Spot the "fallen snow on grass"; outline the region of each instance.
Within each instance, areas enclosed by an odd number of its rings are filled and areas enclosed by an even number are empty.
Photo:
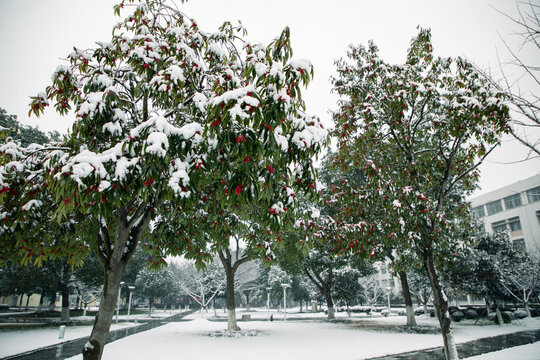
[[[91,325],[85,326],[66,326],[63,340],[59,338],[59,327],[52,327],[24,329],[8,329],[0,331],[0,358],[25,352],[40,348],[73,340],[79,338],[89,336],[92,329]],[[139,325],[134,323],[120,323],[111,325],[111,330],[119,329]]]
[[[172,323],[113,342],[105,347],[103,360],[124,359],[132,360],[154,358],[162,360],[177,359],[180,353],[185,358],[212,359],[216,358],[242,360],[298,359],[323,360],[331,359],[340,360],[360,359],[393,354],[439,346],[443,345],[441,334],[411,334],[392,331],[393,326],[403,325],[406,318],[402,316],[380,317],[350,322],[326,322],[318,319],[298,321],[294,320],[282,321],[276,313],[273,322],[266,321],[266,312],[257,313],[249,312],[256,321],[238,322],[244,333],[257,332],[257,336],[227,336],[211,337],[207,334],[222,332],[228,326],[226,322],[202,318],[196,313],[187,317],[193,321]],[[457,342],[470,341],[479,338],[540,327],[540,320],[530,319],[526,321],[516,321],[512,324],[500,327],[495,325],[476,325],[472,322],[465,322],[454,324]],[[437,319],[421,316],[416,318],[421,326],[437,326]],[[83,356],[75,356],[70,360],[80,360]],[[292,318],[297,314],[289,314]]]

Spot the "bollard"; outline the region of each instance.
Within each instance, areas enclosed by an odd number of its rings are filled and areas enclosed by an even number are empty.
[[[58,338],[60,339],[64,339],[65,330],[66,326],[65,325],[61,325],[59,329],[59,334]]]

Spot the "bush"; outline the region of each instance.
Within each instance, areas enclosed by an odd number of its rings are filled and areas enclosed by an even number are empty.
[[[452,314],[451,312],[451,317],[453,321],[458,322],[462,320],[465,316],[464,313],[459,310],[455,310]]]
[[[480,308],[479,308],[475,310],[477,313],[478,317],[487,317],[488,313],[486,308],[484,307]]]
[[[504,310],[501,314],[504,324],[508,324],[511,323],[511,318],[509,313],[505,311]],[[497,324],[499,325],[498,317],[496,316],[495,315],[494,320],[495,324]]]
[[[465,317],[468,319],[476,319],[478,318],[478,314],[477,314],[476,310],[472,309],[469,309],[465,311]]]
[[[381,311],[381,315],[385,316],[383,317],[388,317],[390,315],[390,311],[386,310],[382,310],[384,311]]]
[[[424,310],[422,309],[416,309],[414,312],[415,315],[422,315],[424,314]]]
[[[527,312],[524,310],[520,309],[515,311],[512,313],[512,318],[517,319],[522,319],[527,317]]]
[[[460,310],[458,307],[454,306],[449,306],[448,310],[450,314],[450,315],[455,312],[457,311],[461,311]]]

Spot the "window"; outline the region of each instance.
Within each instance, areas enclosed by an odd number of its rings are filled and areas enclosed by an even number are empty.
[[[506,221],[500,221],[492,224],[492,229],[494,233],[498,232],[505,231],[508,229],[507,226]]]
[[[510,227],[510,230],[513,231],[522,230],[520,222],[519,217],[515,217],[513,218],[507,220],[507,221]]]
[[[483,204],[482,206],[480,206],[476,207],[471,210],[474,215],[479,218],[485,217],[485,212]]]
[[[497,213],[503,211],[501,201],[499,200],[497,200],[486,204],[488,215],[492,215]]]
[[[538,201],[540,201],[540,186],[532,189],[528,190],[527,189],[527,193],[528,203],[532,203]]]
[[[512,241],[514,249],[518,251],[525,252],[526,252],[526,247],[524,239],[517,239]]]
[[[519,217],[515,217],[513,218],[507,220],[507,221],[510,228],[511,236],[518,236],[523,234],[523,233]]]
[[[497,232],[506,231],[510,230],[510,235],[513,237],[518,236],[523,234],[521,224],[519,217],[515,217],[502,221],[496,222],[491,224],[493,232]]]
[[[505,208],[508,210],[522,205],[520,194],[514,194],[516,195],[509,196],[505,198],[504,197]]]

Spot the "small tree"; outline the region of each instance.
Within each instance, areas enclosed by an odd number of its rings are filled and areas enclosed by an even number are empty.
[[[537,252],[533,254],[522,254],[522,258],[520,262],[508,263],[506,265],[506,269],[504,269],[502,286],[510,296],[514,298],[523,304],[529,318],[531,315],[529,304],[534,294],[538,294],[538,285],[540,282],[540,258]]]
[[[373,308],[376,303],[383,297],[386,291],[384,286],[381,283],[377,275],[373,274],[368,276],[363,277],[358,280],[361,287],[361,297],[369,306]]]
[[[177,283],[174,278],[173,272],[167,268],[162,268],[162,269],[155,271],[147,269],[143,269],[137,276],[135,287],[139,295],[148,298],[149,302],[149,316],[151,316],[152,308],[154,305],[156,299],[162,299],[171,294],[176,294],[178,291]]]
[[[474,188],[478,176],[477,167],[498,144],[500,135],[508,131],[508,108],[503,104],[504,96],[481,77],[471,64],[463,59],[438,58],[433,55],[430,30],[421,29],[411,43],[405,64],[399,65],[388,64],[378,57],[378,48],[371,41],[368,47],[351,47],[348,53],[349,59],[337,61],[338,77],[333,81],[335,90],[341,97],[339,112],[335,114],[338,155],[341,167],[346,171],[364,171],[366,182],[363,191],[346,199],[349,209],[370,218],[365,209],[384,209],[386,216],[370,221],[376,225],[367,231],[364,240],[371,239],[370,251],[380,252],[384,247],[381,243],[396,249],[414,251],[426,270],[433,290],[434,302],[441,329],[446,359],[457,359],[458,355],[453,338],[447,300],[441,280],[437,263],[445,253],[444,249],[460,249],[463,245],[463,239],[452,235],[456,225],[466,223],[467,211],[460,194]],[[348,252],[350,242],[341,247]]]
[[[189,261],[184,263],[178,267],[175,271],[180,288],[191,298],[201,306],[201,318],[203,315],[203,311],[211,303],[215,296],[225,291],[225,287],[226,277],[223,268],[215,262],[208,265],[204,271],[198,271],[198,270],[193,262]]]

